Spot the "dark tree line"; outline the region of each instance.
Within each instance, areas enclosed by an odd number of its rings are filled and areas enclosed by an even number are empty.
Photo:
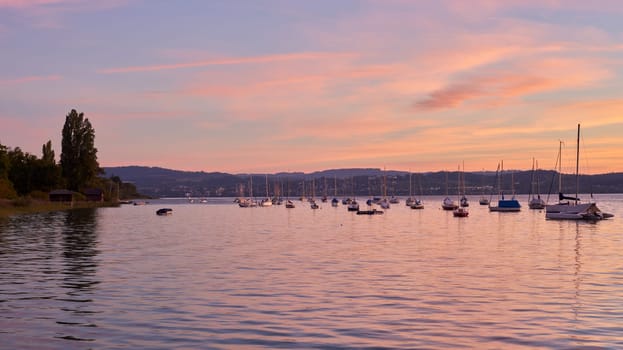
[[[89,188],[101,188],[108,197],[119,198],[136,195],[136,188],[131,184],[124,184],[119,177],[108,179],[99,177],[102,171],[97,160],[97,149],[95,145],[95,132],[89,120],[82,114],[73,109],[66,117],[62,132],[62,149],[60,157],[60,163],[57,163],[51,141],[43,144],[41,158],[23,151],[18,147],[13,148],[0,144],[0,198],[14,198],[28,195],[44,197],[46,193],[54,189],[64,188],[79,192]]]

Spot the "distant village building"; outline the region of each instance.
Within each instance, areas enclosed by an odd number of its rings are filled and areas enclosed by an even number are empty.
[[[90,188],[92,189],[88,189],[84,192],[87,201],[92,201],[103,202],[104,200],[104,191],[98,188]]]
[[[57,189],[59,190],[54,190],[49,193],[49,201],[54,202],[73,202],[73,192],[65,189]]]

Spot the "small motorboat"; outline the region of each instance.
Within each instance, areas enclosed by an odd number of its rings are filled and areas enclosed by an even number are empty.
[[[373,210],[358,210],[356,214],[359,215],[380,215],[384,214],[384,211],[375,209],[371,209]]]
[[[156,214],[162,216],[168,215],[172,215],[172,209],[170,208],[161,208],[156,211]]]

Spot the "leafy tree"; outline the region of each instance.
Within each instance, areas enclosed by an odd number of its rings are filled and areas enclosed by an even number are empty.
[[[41,160],[46,163],[52,164],[56,164],[54,151],[52,148],[52,144],[50,139],[47,143],[42,146],[42,156]]]
[[[35,180],[34,187],[38,190],[47,192],[59,186],[60,182],[60,167],[56,164],[54,150],[53,152],[51,141],[49,141],[42,146],[42,158],[38,161],[34,170],[35,174]]]
[[[0,144],[0,178],[8,179],[8,175],[10,166],[10,162],[8,154],[9,150],[10,149],[6,146]]]
[[[14,199],[18,195],[15,191],[12,183],[9,179],[10,162],[9,155],[9,147],[0,144],[0,198]]]
[[[29,193],[36,188],[34,188],[34,183],[35,171],[37,160],[36,156],[30,154],[22,151],[19,147],[15,147],[14,149],[9,151],[8,154],[10,162],[10,167],[8,177],[8,179],[12,182],[15,189],[19,195],[24,195]]]
[[[66,118],[62,133],[62,152],[60,157],[60,161],[62,172],[62,176],[66,181],[67,185],[70,190],[78,191],[94,181],[101,171],[97,158],[97,150],[94,145],[95,133],[93,128],[87,117],[86,119],[83,113],[79,113],[73,108]]]

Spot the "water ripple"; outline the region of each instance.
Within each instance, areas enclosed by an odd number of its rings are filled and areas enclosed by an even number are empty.
[[[486,208],[473,207],[465,221],[434,207],[442,198],[430,198],[424,213],[397,205],[379,217],[359,217],[340,207],[315,211],[299,208],[289,211],[279,207],[244,210],[229,204],[193,205],[170,202],[175,214],[165,218],[155,216],[155,205],[87,210],[20,216],[0,223],[0,331],[6,348],[34,349],[133,348],[165,349],[294,348],[333,349],[577,348],[582,349],[623,348],[623,283],[623,268],[619,248],[623,242],[623,226],[620,219],[594,224],[546,221],[541,213],[526,210],[513,215],[489,213]],[[619,218],[623,216],[623,196],[613,196],[606,204]]]

